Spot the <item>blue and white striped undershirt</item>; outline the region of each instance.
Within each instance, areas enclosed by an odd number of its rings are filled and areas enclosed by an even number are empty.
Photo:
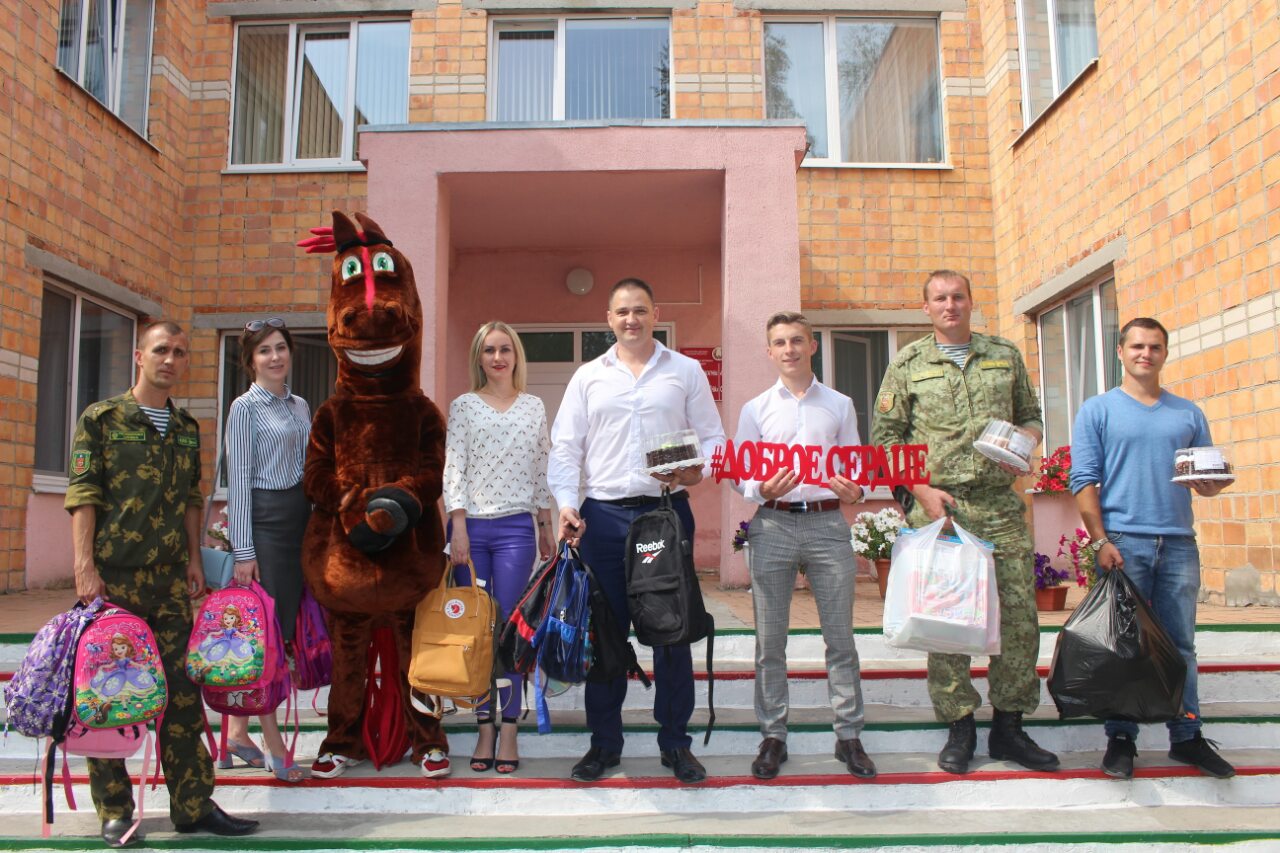
[[[311,422],[309,408],[305,400],[292,394],[286,385],[284,397],[279,397],[255,383],[232,403],[226,423],[226,442],[228,481],[228,527],[235,560],[241,562],[256,559],[252,533],[252,489],[280,490],[292,488],[301,481]]]
[[[939,350],[963,370],[965,362],[969,353],[971,342],[967,342],[963,344],[943,344],[935,340],[935,344]]]
[[[146,414],[157,430],[162,438],[167,434],[167,430],[170,420],[170,411],[167,406],[158,408],[139,405],[143,413]]]

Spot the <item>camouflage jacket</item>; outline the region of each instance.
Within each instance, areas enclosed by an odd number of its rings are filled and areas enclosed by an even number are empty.
[[[1040,406],[1019,350],[1007,339],[973,333],[968,357],[963,371],[937,347],[932,334],[903,348],[889,365],[876,401],[870,441],[877,445],[922,444],[928,445],[928,468],[933,486],[1009,486],[1015,478],[974,450],[973,443],[992,419],[999,419],[1043,432]]]
[[[67,511],[86,504],[97,507],[94,552],[98,567],[133,568],[162,564],[186,564],[189,558],[184,518],[188,507],[203,505],[200,489],[201,470],[199,424],[184,410],[169,403],[171,416],[167,433],[163,438],[145,413],[139,407],[131,391],[90,405],[80,418],[73,439],[69,470],[69,482],[64,504]]]

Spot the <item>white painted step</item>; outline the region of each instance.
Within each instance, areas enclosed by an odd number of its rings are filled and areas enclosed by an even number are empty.
[[[823,853],[865,848],[960,853],[983,851],[1049,853],[1064,850],[1104,850],[1122,853],[1185,853],[1191,844],[1208,844],[1235,853],[1275,853],[1280,835],[1280,811],[1265,808],[1192,806],[1107,809],[1104,820],[1112,835],[1101,833],[1096,810],[1067,807],[975,812],[953,806],[905,814],[849,810],[823,815],[762,810],[711,812],[698,815],[601,815],[582,821],[531,820],[521,815],[469,817],[408,816],[386,821],[355,820],[347,814],[274,812],[261,815],[263,826],[258,834],[235,840],[236,850],[324,849],[333,853],[348,851],[430,851],[434,853],[553,853],[557,851],[627,853],[713,853],[724,849],[739,853],[806,850]],[[97,823],[90,813],[63,813],[53,826],[54,840],[63,851],[68,843],[83,839],[86,849],[96,849]],[[154,844],[197,849],[207,840],[214,849],[229,849],[224,841],[200,836],[176,836],[163,812],[153,818],[150,811],[142,826]],[[39,838],[7,839],[6,849],[45,850]],[[23,830],[17,822],[6,831],[11,836]]]

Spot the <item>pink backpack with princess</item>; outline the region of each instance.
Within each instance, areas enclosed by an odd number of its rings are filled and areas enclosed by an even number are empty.
[[[153,722],[158,730],[168,699],[167,681],[154,634],[143,619],[119,606],[105,605],[81,633],[77,643],[64,745],[63,779],[69,805],[74,810],[66,754],[103,759],[123,759],[134,755],[141,746],[145,746],[142,772],[138,783],[136,822],[123,839],[127,841],[141,821],[144,811],[145,784],[152,758],[155,739],[147,726]],[[44,833],[47,837],[52,815],[53,751],[56,741],[45,758],[46,814]],[[157,783],[160,766],[157,759],[152,787]]]
[[[227,745],[227,717],[272,714],[282,704],[286,705],[286,721],[292,712],[295,719],[295,742],[297,735],[297,712],[293,685],[273,599],[257,582],[246,586],[234,583],[209,595],[199,613],[188,645],[187,672],[195,683],[202,685],[202,698],[211,709],[224,715],[220,751],[225,752]],[[211,751],[216,757],[220,750],[211,744]]]

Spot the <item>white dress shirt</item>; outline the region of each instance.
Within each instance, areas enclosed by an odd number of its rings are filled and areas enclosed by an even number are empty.
[[[544,403],[537,396],[522,392],[506,411],[500,412],[474,393],[466,393],[454,400],[450,407],[446,438],[446,457],[443,475],[443,495],[446,512],[464,509],[470,518],[497,518],[520,513],[535,513],[537,508],[550,508],[550,495],[547,485],[547,465],[549,444]]]
[[[699,363],[654,341],[655,351],[638,378],[617,358],[616,344],[600,357],[581,366],[570,380],[552,429],[552,449],[548,472],[551,491],[560,507],[579,508],[584,497],[602,500],[661,495],[662,483],[646,473],[641,438],[686,429],[696,432],[703,457],[710,459],[715,448],[724,443],[724,431],[705,375]]]
[[[770,388],[745,404],[741,412],[734,445],[749,441],[811,446],[819,444],[823,448],[820,460],[824,481],[829,450],[834,446],[860,445],[860,441],[853,402],[849,397],[822,384],[815,377],[802,398],[789,391],[780,379]],[[839,497],[827,487],[802,484],[780,499],[787,502],[820,501]],[[762,483],[757,481],[743,481],[734,486],[748,499],[758,503],[766,502],[760,492]]]

